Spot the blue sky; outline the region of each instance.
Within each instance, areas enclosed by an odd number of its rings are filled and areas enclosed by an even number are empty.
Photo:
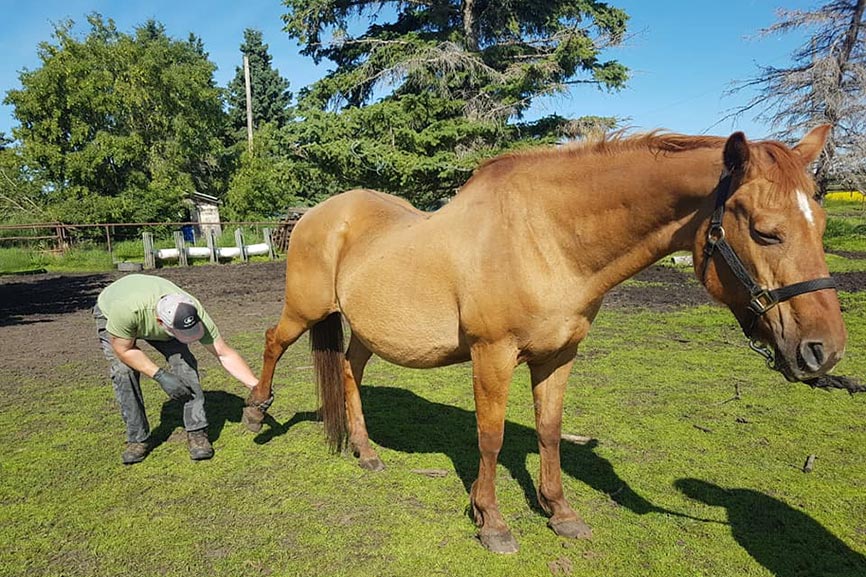
[[[749,101],[749,94],[723,95],[732,82],[755,76],[758,64],[788,65],[791,51],[803,40],[797,37],[756,39],[756,31],[776,21],[776,8],[807,9],[816,3],[799,0],[727,0],[719,3],[702,0],[608,0],[630,14],[630,37],[624,46],[605,52],[604,57],[616,58],[632,70],[632,77],[626,89],[613,94],[578,85],[571,94],[538,101],[529,117],[556,113],[567,117],[587,115],[614,116],[625,119],[624,124],[639,131],[661,128],[680,132],[726,134],[734,130],[744,130],[750,138],[766,137],[771,129],[748,116],[734,120],[722,120],[730,110]],[[245,28],[261,29],[277,69],[288,79],[294,92],[320,77],[329,68],[326,62],[317,68],[310,59],[300,56],[298,45],[282,31],[284,7],[279,0],[253,0],[246,2],[219,0],[159,0],[143,2],[128,0],[4,0],[4,17],[0,22],[0,95],[20,86],[18,75],[22,69],[36,69],[41,65],[36,53],[38,42],[51,40],[52,23],[71,18],[77,23],[76,31],[83,35],[87,29],[85,15],[94,11],[114,20],[121,31],[131,32],[133,27],[152,18],[164,24],[169,35],[184,40],[191,31],[202,38],[212,61],[217,65],[216,82],[224,87],[233,76],[241,60],[239,49]],[[9,106],[0,106],[0,130],[8,135],[16,122]]]

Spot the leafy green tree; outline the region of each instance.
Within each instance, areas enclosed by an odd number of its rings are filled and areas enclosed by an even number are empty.
[[[253,150],[242,152],[237,168],[232,175],[225,203],[225,213],[228,218],[234,220],[257,220],[279,218],[285,215],[290,208],[312,204],[324,198],[309,188],[306,183],[309,170],[292,160],[285,152],[285,140],[283,135],[275,124],[265,124],[255,132]]]
[[[29,174],[16,147],[2,146],[0,150],[0,222],[8,224],[52,220],[52,216],[45,206],[45,200],[42,185]]]
[[[289,82],[280,75],[272,66],[272,58],[268,50],[268,45],[263,43],[262,32],[247,28],[244,32],[244,42],[240,47],[242,54],[249,57],[251,93],[251,105],[254,129],[270,122],[278,127],[285,126],[292,118],[293,113],[291,108],[292,94],[289,88]],[[245,138],[247,122],[246,109],[245,77],[243,67],[236,67],[236,74],[227,87],[227,98],[231,127],[238,140]]]
[[[310,186],[337,186],[326,193],[358,186],[373,187],[402,195],[421,207],[429,207],[455,192],[482,159],[509,149],[574,137],[615,126],[614,118],[568,119],[553,115],[528,124],[521,119],[535,98],[567,90],[571,84],[586,84],[609,90],[621,88],[627,79],[627,69],[617,62],[600,59],[601,50],[622,40],[628,16],[623,11],[598,2],[582,0],[517,1],[499,4],[486,0],[421,0],[405,1],[283,0],[289,11],[284,17],[287,31],[301,42],[304,52],[317,62],[329,58],[337,67],[327,76],[301,92],[297,110],[303,121],[284,128],[288,154],[296,165],[324,177],[313,181]],[[355,37],[348,33],[350,22],[369,17],[375,22]],[[384,13],[394,17],[383,23]]]
[[[168,38],[162,25],[151,20],[128,34],[118,32],[113,21],[92,13],[87,19],[91,29],[84,39],[74,36],[72,20],[54,26],[53,42],[41,42],[38,49],[41,67],[20,73],[21,89],[7,91],[5,102],[12,105],[19,124],[12,132],[20,144],[23,163],[34,176],[44,183],[46,203],[60,219],[76,222],[143,221],[176,220],[184,215],[183,197],[195,190],[213,194],[222,192],[224,149],[220,138],[226,127],[220,89],[213,82],[214,64],[208,61],[199,38],[180,41]]]

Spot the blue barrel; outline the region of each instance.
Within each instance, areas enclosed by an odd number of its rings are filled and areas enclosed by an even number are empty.
[[[195,235],[194,228],[192,224],[182,225],[181,229],[185,243],[186,242],[195,243]]]

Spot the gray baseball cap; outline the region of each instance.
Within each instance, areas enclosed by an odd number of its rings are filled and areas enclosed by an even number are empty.
[[[204,327],[197,310],[195,302],[188,296],[180,293],[171,293],[161,297],[157,304],[156,312],[166,331],[182,343],[189,343],[200,340],[204,334]]]

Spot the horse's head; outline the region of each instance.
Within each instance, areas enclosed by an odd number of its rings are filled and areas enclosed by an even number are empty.
[[[822,126],[814,129],[793,148],[771,141],[749,143],[740,131],[727,138],[723,155],[725,171],[715,192],[717,203],[711,218],[700,227],[694,253],[695,270],[712,296],[730,307],[755,349],[774,361],[772,366],[793,381],[811,380],[826,373],[843,357],[847,336],[836,292],[826,265],[822,242],[826,221],[824,211],[814,200],[814,183],[806,170],[823,148],[830,127]]]

